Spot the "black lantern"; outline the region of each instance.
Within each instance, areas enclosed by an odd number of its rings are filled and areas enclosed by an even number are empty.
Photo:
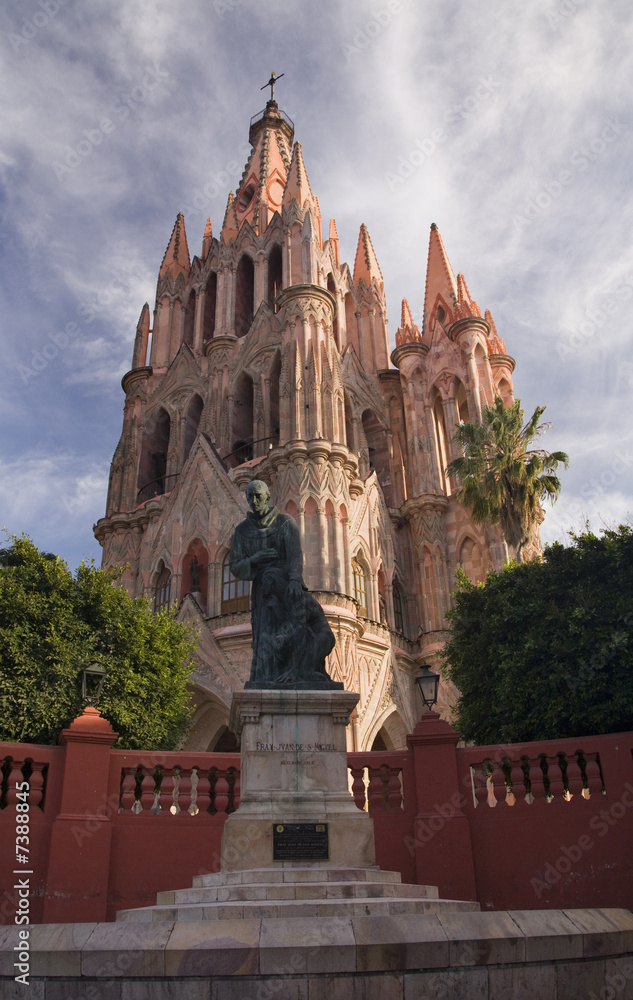
[[[415,682],[420,692],[423,702],[427,708],[432,709],[436,704],[438,699],[439,675],[431,671],[428,665],[424,664],[421,669],[423,671],[415,678]]]
[[[106,673],[105,668],[96,661],[91,664],[80,671],[81,681],[81,692],[82,702],[87,705],[97,703],[101,695],[103,689]]]

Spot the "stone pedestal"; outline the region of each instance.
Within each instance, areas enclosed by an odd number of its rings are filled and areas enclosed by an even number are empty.
[[[250,690],[233,694],[230,727],[241,739],[241,779],[239,808],[225,822],[222,844],[222,870],[269,869],[300,866],[365,868],[375,865],[373,825],[369,816],[357,808],[348,789],[345,728],[360,696],[346,691]],[[327,860],[275,861],[273,857],[273,826],[304,823],[327,824],[329,852]]]

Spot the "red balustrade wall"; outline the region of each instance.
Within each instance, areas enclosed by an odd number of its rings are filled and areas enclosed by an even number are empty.
[[[436,716],[428,714],[408,739],[409,749],[390,752],[357,752],[348,754],[351,791],[359,808],[368,808],[374,824],[379,867],[402,872],[403,881],[438,885],[441,897],[478,899],[483,909],[601,906],[633,907],[633,733],[505,746],[457,748],[458,734]],[[152,904],[158,891],[189,886],[195,875],[219,870],[221,833],[226,817],[239,803],[239,754],[114,751],[106,722],[93,716],[75,721],[58,747],[0,743],[2,790],[0,801],[0,923],[13,923],[18,905],[16,862],[16,783],[28,775],[31,784],[29,862],[30,922],[113,920],[117,909]]]

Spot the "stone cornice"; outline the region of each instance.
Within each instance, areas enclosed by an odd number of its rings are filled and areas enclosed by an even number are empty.
[[[153,374],[153,370],[151,366],[143,366],[145,367],[136,368],[129,371],[122,377],[121,384],[124,391],[127,394],[130,388],[138,382],[143,381],[148,378]]]
[[[394,349],[391,355],[391,360],[395,367],[399,369],[402,361],[411,356],[422,361],[429,351],[429,345],[425,344],[420,341],[413,341],[398,346]]]
[[[516,364],[515,360],[510,356],[502,354],[493,354],[489,356],[489,361],[492,368],[509,368],[512,373],[514,371]]]
[[[280,292],[275,301],[278,305],[280,310],[284,308],[295,299],[317,299],[331,311],[331,315],[334,316],[336,312],[336,301],[334,297],[327,289],[315,284],[294,284],[285,288]]]

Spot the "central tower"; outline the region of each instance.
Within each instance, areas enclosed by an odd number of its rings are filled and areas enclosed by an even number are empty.
[[[361,696],[348,731],[353,749],[401,747],[421,714],[413,680],[423,662],[437,663],[455,570],[461,567],[474,579],[503,564],[503,543],[498,529],[475,527],[455,499],[456,486],[443,473],[453,454],[452,436],[459,419],[476,420],[496,394],[512,400],[512,363],[488,313],[483,318],[461,275],[454,276],[437,227],[431,227],[422,326],[418,329],[405,299],[391,368],[383,277],[365,224],[360,227],[353,269],[340,261],[337,228],[332,218],[325,240],[319,203],[311,188],[294,125],[272,98],[249,125],[250,153],[236,191],[229,194],[219,239],[207,219],[200,255],[190,258],[184,217],[179,213],[159,272],[153,317],[146,303],[138,322],[131,369],[121,380],[126,396],[122,434],[112,464],[106,513],[94,530],[103,547],[103,567],[127,564],[122,581],[132,595],[148,594],[157,609],[176,602],[183,617],[200,623],[200,641],[192,678],[198,707],[187,745],[192,749],[230,748],[229,715],[232,692],[244,687],[251,659],[248,585],[232,576],[227,559],[233,532],[246,513],[245,487],[253,478],[267,482],[275,506],[296,518],[305,555],[304,580],[323,608],[337,641],[326,667],[331,676]],[[443,687],[439,703],[447,709],[453,694]]]

